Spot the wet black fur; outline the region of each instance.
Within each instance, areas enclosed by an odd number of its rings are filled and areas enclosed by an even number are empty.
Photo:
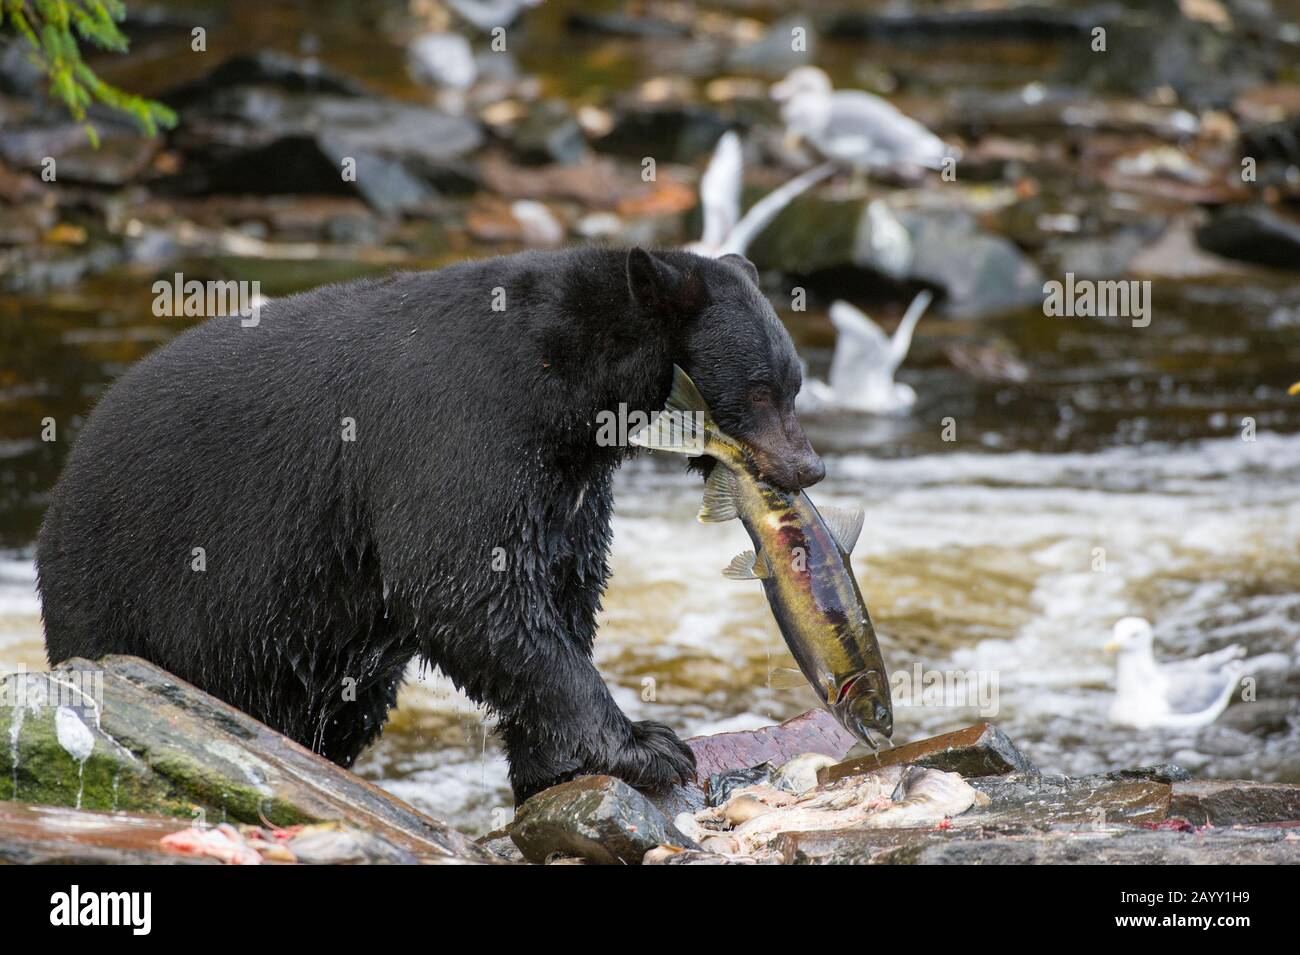
[[[49,659],[136,653],[231,703],[346,767],[381,732],[409,661],[417,654],[498,714],[517,798],[582,772],[610,772],[638,785],[660,786],[692,769],[690,752],[665,725],[630,722],[618,709],[591,661],[596,612],[608,574],[612,473],[628,449],[596,446],[597,413],[610,408],[658,409],[667,397],[675,361],[692,373],[723,425],[744,432],[755,382],[792,403],[800,375],[794,349],[742,258],[711,260],[685,253],[586,249],[516,255],[318,289],[265,305],[258,327],[243,328],[237,318],[215,318],[187,332],[131,368],[105,395],[81,432],[56,490],[39,538],[38,567]],[[206,550],[206,572],[190,569],[195,546]],[[506,289],[506,311],[492,311],[493,288]],[[341,440],[345,416],[356,421],[356,442]],[[504,548],[505,570],[493,570],[494,548]],[[356,681],[355,702],[344,699],[347,680]]]

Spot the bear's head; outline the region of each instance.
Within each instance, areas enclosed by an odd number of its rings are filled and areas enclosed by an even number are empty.
[[[669,329],[669,357],[693,378],[720,429],[750,446],[763,478],[784,491],[794,491],[813,485],[825,476],[824,464],[812,448],[795,414],[794,403],[803,381],[801,365],[791,337],[758,286],[757,268],[742,256],[733,254],[714,259],[683,252],[650,253],[638,248],[630,251],[627,258],[628,284],[635,303]]]

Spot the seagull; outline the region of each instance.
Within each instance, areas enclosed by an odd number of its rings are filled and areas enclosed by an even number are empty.
[[[917,121],[905,115],[884,99],[861,90],[834,90],[829,76],[818,67],[800,66],[771,88],[771,97],[782,104],[781,113],[788,137],[805,139],[825,157],[849,166],[862,173],[880,169],[910,173],[919,168],[941,170],[946,160],[960,158],[960,151],[946,143]]]
[[[728,131],[720,139],[700,184],[700,198],[703,214],[703,230],[700,240],[687,245],[686,249],[701,255],[719,257],[728,254],[743,254],[751,242],[793,199],[832,172],[835,166],[828,162],[805,172],[776,189],[755,203],[742,218],[740,212],[743,160],[740,139],[734,131]]]
[[[1209,725],[1226,709],[1241,675],[1240,657],[1246,652],[1240,645],[1234,645],[1191,659],[1158,663],[1153,656],[1153,632],[1150,622],[1140,617],[1124,617],[1115,624],[1107,651],[1117,653],[1116,694],[1109,711],[1110,722],[1142,729],[1156,728],[1191,729]]]
[[[806,410],[844,409],[879,414],[899,414],[908,411],[916,403],[916,394],[912,386],[894,381],[895,374],[907,355],[916,325],[933,298],[929,290],[923,290],[911,302],[891,340],[864,312],[839,299],[832,304],[829,315],[838,332],[829,375],[829,384],[810,378],[800,395]]]

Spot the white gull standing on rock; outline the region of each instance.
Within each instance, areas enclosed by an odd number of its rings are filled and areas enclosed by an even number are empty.
[[[942,169],[945,159],[959,159],[960,152],[884,99],[861,90],[835,90],[828,75],[818,67],[800,66],[771,88],[772,97],[782,104],[781,113],[788,135],[806,140],[825,157],[864,172],[883,169],[899,173],[911,172],[920,168]]]
[[[740,214],[743,161],[740,139],[734,131],[728,131],[720,139],[700,183],[700,199],[703,216],[702,237],[685,248],[700,255],[718,257],[728,254],[744,254],[748,246],[790,201],[833,171],[833,164],[826,163],[802,173],[756,202],[742,218]]]
[[[1153,655],[1153,632],[1150,623],[1141,617],[1124,617],[1113,626],[1112,639],[1105,649],[1117,653],[1116,694],[1109,711],[1110,722],[1142,729],[1156,728],[1191,729],[1209,725],[1227,708],[1242,671],[1241,657],[1245,652],[1241,646],[1234,645],[1191,659],[1158,663]]]
[[[908,353],[916,325],[933,298],[929,290],[923,290],[914,298],[891,338],[863,312],[844,301],[835,301],[830,308],[829,315],[838,332],[827,384],[810,378],[797,398],[798,408],[809,411],[845,409],[880,414],[897,414],[907,412],[916,403],[916,392],[908,385],[894,380],[895,374]]]

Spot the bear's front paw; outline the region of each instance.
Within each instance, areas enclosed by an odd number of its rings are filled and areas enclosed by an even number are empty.
[[[667,725],[652,721],[631,722],[632,739],[613,754],[607,772],[620,778],[637,788],[656,790],[665,789],[677,782],[688,783],[694,779],[696,764],[694,753]]]

